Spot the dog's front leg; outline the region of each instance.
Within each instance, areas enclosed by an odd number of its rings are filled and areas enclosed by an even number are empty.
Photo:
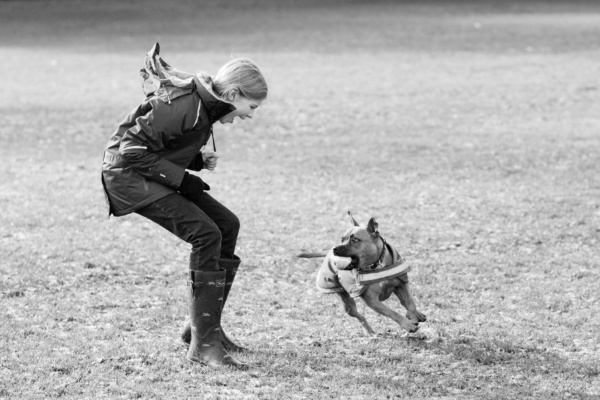
[[[344,311],[349,315],[359,320],[362,326],[365,333],[372,336],[376,334],[370,326],[364,316],[358,312],[355,300],[346,292],[338,292],[338,293],[344,305]]]
[[[363,299],[369,307],[379,314],[390,318],[399,324],[403,328],[409,332],[416,332],[418,329],[418,323],[411,320],[392,310],[383,304],[379,299],[379,293],[375,291],[371,291],[367,290],[362,297]]]
[[[415,301],[411,294],[410,287],[408,282],[400,282],[400,285],[394,290],[394,294],[397,296],[401,303],[407,310],[406,316],[410,319],[416,322],[426,322],[426,316],[417,310]]]

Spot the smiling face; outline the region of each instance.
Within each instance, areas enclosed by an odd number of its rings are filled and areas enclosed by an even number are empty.
[[[262,101],[249,99],[240,95],[237,92],[232,94],[228,100],[236,108],[235,110],[219,119],[222,124],[233,123],[236,116],[243,120],[247,118],[252,118],[255,109],[259,107]]]

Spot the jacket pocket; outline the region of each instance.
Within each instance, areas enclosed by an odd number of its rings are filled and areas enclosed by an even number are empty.
[[[124,215],[152,202],[175,191],[157,182],[146,179],[130,166],[118,155],[111,153],[107,153],[103,164],[102,173],[103,185],[109,202],[110,213],[116,216]]]

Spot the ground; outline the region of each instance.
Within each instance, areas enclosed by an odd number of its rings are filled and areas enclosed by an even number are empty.
[[[147,2],[1,1],[0,46],[4,75],[0,100],[0,205],[0,399],[91,398],[430,399],[595,399],[600,397],[599,297],[600,273],[600,136],[598,61],[600,54],[600,7],[593,2],[372,2],[251,0],[240,2]],[[260,65],[270,85],[269,98],[250,121],[214,128],[220,160],[215,172],[201,172],[213,195],[237,213],[242,224],[238,253],[244,261],[222,318],[228,335],[254,351],[239,357],[253,366],[248,372],[216,372],[188,362],[177,332],[186,314],[186,274],[189,246],[136,215],[107,219],[99,176],[103,148],[119,121],[143,99],[138,74],[144,55],[157,40],[166,60],[181,70],[214,72],[231,57],[247,56]],[[336,243],[349,224],[346,212],[350,209],[361,223],[376,216],[382,233],[414,267],[410,276],[416,301],[429,320],[413,335],[359,305],[380,337],[365,338],[357,321],[345,315],[335,296],[320,295],[313,283],[320,261],[295,258],[299,252],[324,250]]]

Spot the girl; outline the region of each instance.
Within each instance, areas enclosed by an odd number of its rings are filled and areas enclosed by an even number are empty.
[[[252,117],[255,111],[267,97],[268,89],[263,75],[252,61],[247,59],[235,59],[224,65],[214,78],[202,73],[194,75],[174,69],[160,58],[158,43],[148,54],[142,75],[145,79],[144,90],[151,94],[127,116],[111,137],[104,156],[102,179],[110,214],[120,216],[135,212],[156,223],[192,245],[189,263],[189,283],[190,288],[189,317],[184,325],[182,337],[189,344],[187,358],[214,368],[225,365],[241,368],[245,366],[228,352],[243,350],[226,336],[221,327],[220,317],[241,260],[234,254],[239,228],[239,220],[233,213],[207,193],[210,188],[201,178],[185,170],[215,169],[218,156],[214,152],[199,152],[212,135],[212,127],[215,122],[232,123],[236,117],[242,120]]]

